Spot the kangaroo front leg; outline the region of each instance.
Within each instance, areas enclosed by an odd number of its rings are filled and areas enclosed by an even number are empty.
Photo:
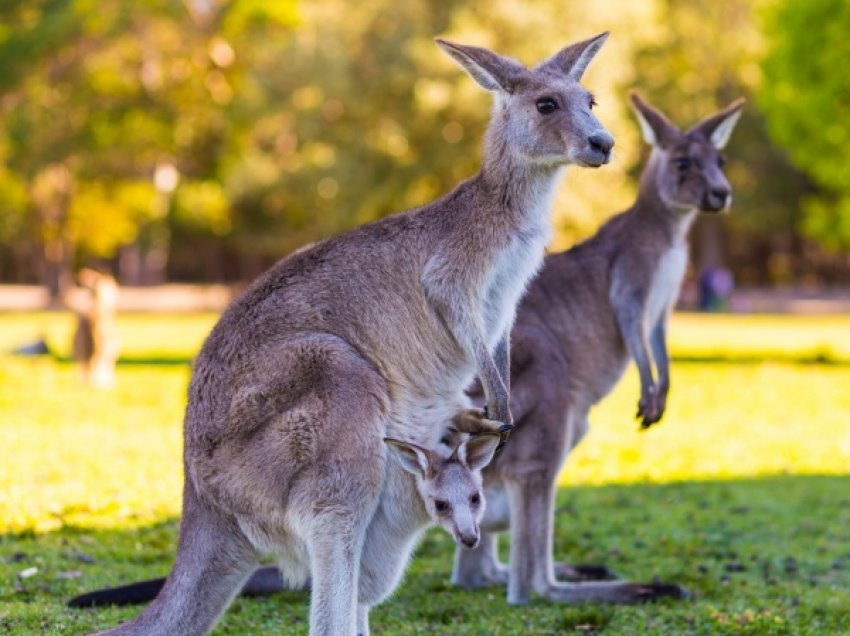
[[[644,314],[645,294],[638,292],[632,292],[622,297],[613,296],[612,301],[618,325],[628,350],[634,360],[639,372],[641,387],[641,395],[638,407],[637,417],[642,418],[641,427],[646,428],[660,417],[659,412],[659,391],[653,376],[651,359],[649,354],[648,331]]]
[[[359,604],[357,608],[357,636],[369,636],[369,606]]]
[[[661,420],[666,407],[666,401],[670,386],[669,359],[666,342],[666,330],[667,314],[665,313],[656,325],[651,334],[651,341],[652,353],[658,375],[658,382],[657,411],[655,414],[655,418],[650,421],[646,417],[643,423],[644,428]]]

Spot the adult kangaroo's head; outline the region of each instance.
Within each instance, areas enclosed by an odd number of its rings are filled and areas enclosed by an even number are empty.
[[[490,162],[509,157],[517,162],[551,166],[574,164],[595,168],[609,161],[614,140],[592,112],[595,102],[592,94],[579,83],[590,62],[608,37],[608,32],[571,45],[529,70],[516,60],[502,56],[484,48],[462,45],[438,39],[437,43],[469,73],[480,85],[494,94],[495,104],[487,136],[486,151]]]
[[[715,212],[728,209],[732,201],[731,187],[723,172],[724,158],[721,151],[727,143],[738,120],[745,102],[739,99],[726,108],[708,117],[688,130],[683,132],[659,110],[651,106],[633,92],[630,96],[645,141],[654,148],[645,176],[654,180],[649,184],[656,188],[661,199],[669,209],[687,211],[698,209],[705,212]]]
[[[427,511],[433,522],[440,525],[453,536],[458,544],[471,548],[477,546],[480,539],[479,523],[483,515],[485,503],[482,488],[481,470],[491,461],[500,440],[499,436],[494,434],[484,434],[468,438],[462,442],[449,454],[388,438],[384,440],[404,469],[415,476],[418,491]]]

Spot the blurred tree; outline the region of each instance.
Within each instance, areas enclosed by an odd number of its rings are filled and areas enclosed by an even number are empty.
[[[801,231],[831,248],[850,251],[850,163],[846,159],[846,150],[850,140],[850,77],[841,70],[850,58],[850,4],[844,0],[808,0],[804,2],[779,0],[767,7],[765,19],[769,45],[764,64],[765,83],[759,97],[766,116],[770,134],[789,154],[794,163],[809,175],[818,188],[803,200],[804,216],[800,223]]]
[[[191,224],[207,212],[217,218],[209,223],[221,225],[222,205],[210,205],[210,184],[216,182],[224,144],[248,125],[238,117],[249,112],[232,102],[244,75],[253,68],[251,43],[260,30],[267,40],[287,32],[295,17],[292,3],[269,4],[251,0],[229,2],[85,1],[7,2],[1,11],[8,24],[22,24],[23,29],[0,29],[0,69],[0,86],[5,92],[0,103],[7,171],[27,187],[28,224],[43,246],[43,277],[54,298],[67,283],[74,250],[83,256],[110,257],[121,247],[125,247],[123,282],[154,282],[164,278],[172,219],[167,218],[175,188],[187,190],[180,200],[193,199],[201,204],[193,209]]]

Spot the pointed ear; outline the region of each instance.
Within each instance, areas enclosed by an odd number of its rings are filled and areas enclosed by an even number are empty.
[[[459,460],[471,470],[480,470],[489,464],[492,459],[500,441],[500,436],[496,434],[482,434],[471,437],[465,441],[457,448],[456,453]]]
[[[589,64],[598,52],[609,36],[609,32],[606,31],[594,37],[568,46],[537,66],[535,70],[553,71],[576,82],[580,81]]]
[[[693,127],[691,131],[699,131],[718,149],[724,148],[728,142],[740,116],[746,100],[742,99],[738,99],[726,108],[711,116],[705,119]]]
[[[392,452],[403,468],[412,474],[423,477],[430,473],[432,465],[430,453],[426,450],[416,445],[391,438],[383,438],[384,442]]]
[[[478,84],[490,91],[501,91],[512,93],[527,71],[519,62],[497,54],[487,49],[478,47],[462,45],[437,38],[436,43],[468,72]]]
[[[653,146],[659,146],[671,141],[681,134],[679,128],[674,124],[659,110],[651,106],[640,97],[636,92],[632,91],[629,95],[636,116],[640,126],[644,141]]]

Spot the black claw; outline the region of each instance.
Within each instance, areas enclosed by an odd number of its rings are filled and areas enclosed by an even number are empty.
[[[511,424],[504,423],[499,426],[498,431],[499,434],[502,435],[508,434],[513,430],[514,426],[515,425]]]
[[[693,598],[692,594],[685,588],[677,584],[651,583],[649,584],[641,584],[637,594],[636,600],[640,602],[645,602],[652,601],[664,598],[670,598],[680,600],[687,600]]]

